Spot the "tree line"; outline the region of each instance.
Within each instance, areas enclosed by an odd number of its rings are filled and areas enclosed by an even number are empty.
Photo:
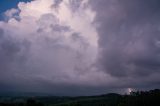
[[[38,98],[40,97],[28,98],[28,99],[23,101],[23,102],[4,102],[0,102],[0,106],[160,106],[160,90],[158,89],[154,89],[156,90],[144,91],[140,91],[132,92],[128,95],[123,95],[112,93],[104,95],[97,96],[77,97],[62,97],[58,98],[48,97],[44,97]]]

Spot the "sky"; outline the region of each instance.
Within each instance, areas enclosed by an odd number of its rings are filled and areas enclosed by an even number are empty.
[[[23,2],[32,1],[30,0],[1,0],[0,5],[0,13],[4,12],[8,9],[17,7],[17,5],[19,2]]]
[[[111,92],[122,93],[126,93],[132,90],[147,90],[160,88],[160,21],[159,23],[160,16],[160,0],[35,0],[31,1],[23,0],[0,0],[0,13],[3,17],[0,21],[0,94],[26,92],[30,92],[60,96],[69,96],[92,95],[102,94]]]

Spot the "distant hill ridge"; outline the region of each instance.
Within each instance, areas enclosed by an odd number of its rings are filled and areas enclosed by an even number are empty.
[[[114,93],[104,94],[105,95],[88,96],[70,97],[49,96],[45,96],[25,97],[1,97],[0,100],[0,106],[160,106],[160,91],[159,89],[155,89],[155,90],[146,91],[142,91],[132,92],[128,95],[122,95]]]

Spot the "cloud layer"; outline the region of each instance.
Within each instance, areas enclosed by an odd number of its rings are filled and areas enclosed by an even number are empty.
[[[76,1],[66,0],[62,1],[46,0],[36,0],[29,3],[20,2],[17,9],[11,9],[5,12],[6,17],[5,20],[0,22],[1,35],[0,48],[1,53],[0,56],[1,60],[0,64],[1,76],[0,81],[1,85],[1,90],[6,90],[5,87],[10,91],[14,90],[34,92],[51,92],[54,94],[65,94],[65,89],[71,92],[69,89],[80,88],[76,86],[82,86],[87,87],[99,85],[99,84],[94,82],[97,80],[103,81],[104,80],[100,77],[104,77],[103,72],[99,72],[95,69],[94,65],[97,55],[98,39],[96,30],[92,23],[96,14],[91,10],[86,1]]]
[[[159,13],[160,9],[158,4],[160,3],[158,0],[152,0],[154,1],[146,0],[120,0],[122,1],[114,0],[103,0],[97,1],[93,0],[95,1],[91,1],[93,8],[97,13],[95,20],[95,24],[96,24],[99,37],[99,58],[98,62],[100,69],[108,74],[121,80],[124,83],[121,83],[123,87],[132,86],[136,88],[149,88],[159,87],[160,65],[160,58],[159,37],[160,31],[159,26],[160,24],[158,20],[160,15]]]
[[[0,86],[0,91],[5,91],[37,92],[50,93],[56,95],[86,95],[102,93],[113,91],[123,92],[129,88],[138,89],[142,89],[159,88],[160,64],[159,50],[160,46],[159,35],[160,29],[158,20],[160,15],[159,13],[160,9],[158,5],[159,1],[157,0],[133,0],[73,0],[35,0],[27,3],[21,2],[18,4],[18,8],[5,11],[5,20],[0,22]]]

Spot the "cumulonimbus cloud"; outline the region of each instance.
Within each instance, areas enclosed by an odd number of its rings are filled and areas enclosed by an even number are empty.
[[[0,90],[3,91],[7,90],[10,91],[30,91],[45,92],[60,95],[77,95],[101,93],[113,90],[119,90],[120,91],[129,88],[152,88],[159,87],[160,66],[159,49],[159,27],[160,23],[158,22],[159,12],[158,0],[148,1],[150,0],[120,0],[122,1],[114,0],[35,0],[27,3],[19,2],[18,7],[6,11],[4,21],[0,21],[0,71],[1,75],[0,80]]]
[[[96,71],[95,62],[97,57],[98,47],[98,38],[96,30],[92,23],[95,17],[95,13],[88,4],[88,1],[82,0],[77,1],[71,0],[65,0],[61,1],[53,0],[35,0],[28,3],[20,2],[17,9],[11,9],[5,12],[5,21],[0,21],[1,36],[0,45],[0,49],[1,53],[0,56],[1,60],[0,64],[1,68],[1,76],[0,81],[1,85],[10,86],[10,90],[31,91],[35,91],[42,92],[48,89],[53,89],[57,84],[59,89],[66,85],[71,87],[76,86],[95,86],[104,83],[105,73]],[[57,90],[52,90],[52,93],[58,92],[58,88]],[[48,83],[50,85],[44,85]],[[30,88],[25,88],[28,86]],[[95,82],[99,81],[100,83]]]

